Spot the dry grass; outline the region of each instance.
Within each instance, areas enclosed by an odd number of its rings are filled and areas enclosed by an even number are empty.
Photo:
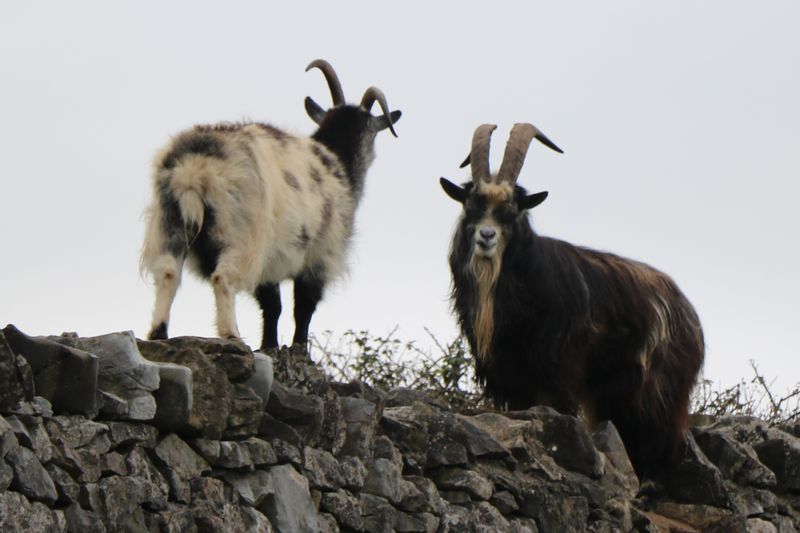
[[[446,401],[455,408],[477,406],[484,403],[474,377],[474,366],[466,341],[460,336],[448,342],[442,342],[426,330],[435,347],[431,350],[422,349],[413,341],[402,341],[396,337],[396,327],[384,336],[376,336],[367,331],[348,331],[338,337],[329,331],[311,339],[311,356],[338,382],[360,381],[386,391],[399,387],[407,387],[427,391]],[[800,422],[800,382],[794,389],[781,393],[776,392],[773,380],[769,380],[760,373],[754,361],[749,362],[754,376],[731,387],[723,388],[709,380],[702,380],[695,389],[692,398],[692,413],[714,416],[741,415],[754,416],[773,424],[784,424]]]

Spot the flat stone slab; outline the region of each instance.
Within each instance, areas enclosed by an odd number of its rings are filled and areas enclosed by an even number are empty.
[[[161,430],[179,432],[189,426],[193,405],[193,378],[192,371],[187,367],[171,363],[156,363],[159,371],[159,388],[152,393],[156,403],[156,412],[152,423]]]
[[[95,355],[73,347],[63,345],[43,337],[31,337],[23,333],[13,325],[9,325],[1,331],[8,345],[15,354],[20,355],[27,360],[32,372],[36,394],[45,398],[53,404],[56,414],[79,413],[92,417],[97,414],[96,390],[98,383],[99,360]]]
[[[262,399],[265,405],[269,400],[270,395],[274,379],[274,372],[273,361],[271,357],[260,352],[254,352],[254,373],[245,383]]]
[[[132,420],[150,420],[156,415],[156,402],[152,393],[160,387],[160,370],[156,364],[144,358],[139,351],[133,332],[127,331],[94,337],[79,338],[79,346],[100,358],[98,387],[127,401],[127,411],[124,418]]]

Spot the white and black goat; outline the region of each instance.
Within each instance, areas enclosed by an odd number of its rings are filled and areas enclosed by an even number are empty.
[[[325,60],[315,60],[305,69],[319,68],[326,78],[334,104],[327,112],[307,96],[304,108],[319,127],[310,138],[294,136],[269,125],[257,123],[200,125],[179,134],[155,157],[153,178],[154,198],[147,212],[146,232],[141,261],[142,268],[152,274],[156,288],[155,308],[148,339],[166,339],[170,310],[179,285],[184,261],[212,285],[216,303],[216,324],[219,337],[239,337],[234,308],[236,293],[252,290],[263,312],[262,350],[278,346],[277,325],[281,309],[279,282],[294,279],[294,345],[307,342],[309,323],[327,283],[343,272],[357,205],[362,194],[366,172],[374,158],[374,142],[378,132],[387,128],[396,136],[393,125],[400,117],[400,111],[390,112],[383,93],[375,87],[368,88],[359,105],[347,105],[337,74]],[[384,114],[374,117],[370,111],[376,100]]]
[[[577,414],[580,410],[589,423],[610,419],[619,430],[639,477],[656,480],[681,448],[686,428],[690,393],[704,359],[704,341],[697,313],[670,277],[646,264],[535,234],[527,212],[545,200],[547,192],[529,194],[516,183],[530,143],[533,138],[560,152],[550,140],[529,123],[513,126],[499,173],[492,175],[489,164],[489,143],[493,125],[481,125],[474,133],[470,157],[472,181],[461,187],[441,177],[440,183],[446,193],[464,206],[452,242],[449,260],[453,281],[452,302],[462,332],[467,338],[475,358],[476,374],[486,393],[498,406],[520,410],[535,405],[548,405],[566,413]]]

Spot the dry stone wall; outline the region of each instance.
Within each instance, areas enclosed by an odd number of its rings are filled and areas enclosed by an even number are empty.
[[[285,349],[266,357],[233,340],[187,338],[150,342],[137,340],[129,331],[85,339],[72,334],[53,337],[29,337],[10,325],[0,332],[0,531],[46,532],[253,532],[387,532],[738,531],[791,532],[800,528],[800,425],[775,429],[754,418],[726,418],[692,430],[684,456],[658,499],[639,496],[640,487],[614,425],[605,422],[590,433],[581,421],[540,406],[525,411],[457,413],[426,392],[406,389],[380,392],[362,383],[333,383],[306,355]]]

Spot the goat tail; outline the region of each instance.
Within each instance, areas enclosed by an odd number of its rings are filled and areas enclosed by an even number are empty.
[[[202,227],[204,219],[204,201],[202,195],[197,191],[193,189],[181,191],[178,195],[178,203],[181,215],[184,222],[186,231],[192,234],[192,239]]]
[[[203,226],[205,208],[205,204],[202,183],[203,174],[189,165],[180,165],[172,171],[170,182],[173,195],[178,204],[180,214],[185,226],[185,230],[191,237],[190,242]]]

